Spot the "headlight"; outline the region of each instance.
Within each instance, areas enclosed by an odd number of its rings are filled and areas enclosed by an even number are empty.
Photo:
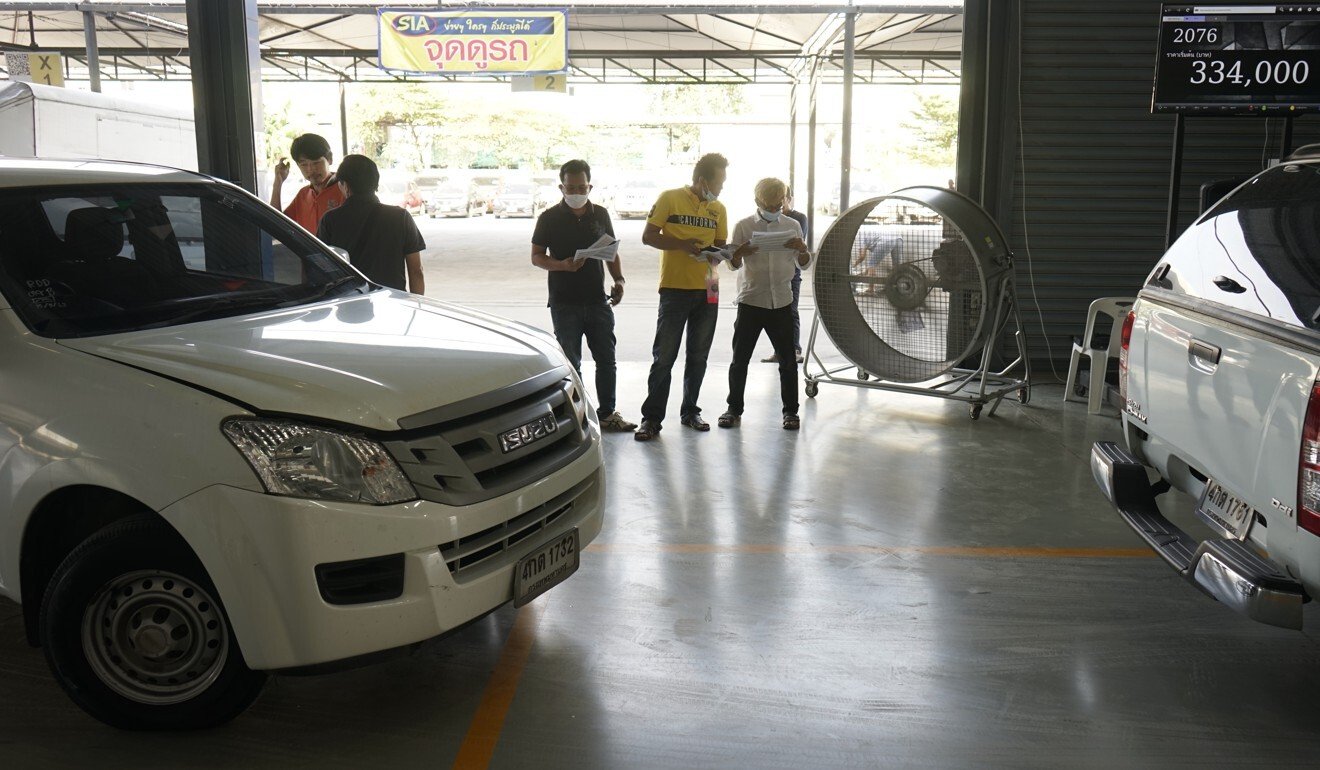
[[[359,437],[289,421],[234,417],[222,425],[223,432],[253,467],[268,493],[282,496],[383,505],[413,500],[417,497],[415,490],[393,459],[379,443]]]

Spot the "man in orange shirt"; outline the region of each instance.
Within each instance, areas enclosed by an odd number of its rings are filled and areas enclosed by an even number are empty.
[[[304,177],[310,183],[298,191],[287,208],[283,208],[281,198],[282,186],[290,171],[290,165],[287,159],[282,160],[275,166],[273,187],[270,203],[273,208],[279,209],[309,232],[316,233],[322,216],[328,211],[342,205],[345,198],[330,167],[333,161],[331,149],[326,139],[318,135],[309,133],[296,137],[291,145],[290,154]]]

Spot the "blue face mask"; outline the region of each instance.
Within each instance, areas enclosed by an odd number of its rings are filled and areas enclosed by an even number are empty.
[[[758,213],[762,218],[768,222],[778,222],[782,215],[780,211],[772,211],[764,209],[758,207]]]

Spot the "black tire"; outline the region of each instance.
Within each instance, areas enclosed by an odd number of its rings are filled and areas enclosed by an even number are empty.
[[[815,398],[818,393],[818,386],[816,382],[812,381],[806,383],[805,388],[805,393],[808,398]]]
[[[979,420],[983,409],[983,404],[976,403],[971,405],[970,410],[970,418],[973,420]]]
[[[259,695],[267,675],[247,668],[216,589],[189,547],[167,523],[153,516],[143,515],[116,522],[92,535],[75,549],[57,569],[43,599],[40,615],[41,639],[51,671],[72,700],[92,716],[113,727],[135,730],[177,730],[207,728],[223,724],[244,711]]]

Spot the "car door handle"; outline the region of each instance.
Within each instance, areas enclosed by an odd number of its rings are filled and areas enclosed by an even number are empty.
[[[1225,292],[1235,294],[1245,293],[1246,290],[1238,281],[1223,275],[1213,277],[1212,281],[1218,288]]]
[[[1209,367],[1214,367],[1218,365],[1222,354],[1221,348],[1195,339],[1191,339],[1188,344],[1189,357],[1195,362],[1200,362]]]

